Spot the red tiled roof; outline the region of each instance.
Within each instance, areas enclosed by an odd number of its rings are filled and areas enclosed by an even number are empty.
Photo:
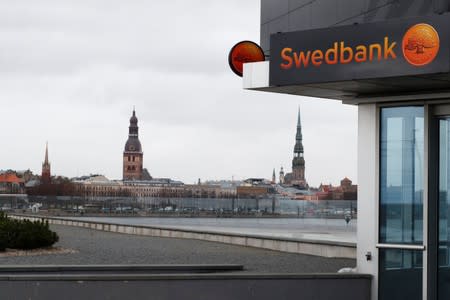
[[[16,174],[10,173],[6,173],[4,174],[0,174],[0,183],[23,183],[23,179],[19,178]]]

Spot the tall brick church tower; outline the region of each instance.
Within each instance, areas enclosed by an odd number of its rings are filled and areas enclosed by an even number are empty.
[[[130,119],[129,134],[128,140],[127,140],[123,154],[123,180],[141,180],[143,172],[143,154],[141,144],[138,137],[138,120],[135,113],[135,111],[133,108],[133,113]]]
[[[305,167],[304,150],[302,142],[302,136],[300,112],[300,108],[299,107],[298,116],[297,128],[296,137],[296,142],[294,148],[294,157],[292,161],[292,177],[291,184],[298,187],[302,189],[309,188],[305,179]]]
[[[48,143],[46,143],[45,158],[45,159],[42,165],[41,182],[43,184],[50,184],[51,182],[51,167],[48,158]]]

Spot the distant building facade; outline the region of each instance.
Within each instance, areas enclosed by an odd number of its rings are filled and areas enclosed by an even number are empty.
[[[239,198],[254,198],[263,197],[274,192],[272,192],[273,189],[269,186],[238,186],[236,190],[238,199]]]
[[[80,178],[76,178],[72,181],[74,185],[74,195],[84,197],[93,200],[99,199],[105,197],[136,197],[140,198],[144,197],[175,198],[232,198],[236,197],[236,187],[222,187],[219,185],[210,185],[200,184],[186,185],[179,181],[175,181],[167,178],[161,178],[149,180],[119,181],[110,180],[100,174],[93,176],[88,176]]]
[[[269,181],[262,178],[249,178],[244,180],[242,184],[236,188],[236,193],[238,198],[258,198],[266,196],[269,194],[273,194],[277,192],[276,191],[273,185],[273,181]]]
[[[24,179],[19,177],[18,177],[16,173],[12,171],[6,171],[8,172],[1,173],[0,176],[0,193],[5,194],[13,194],[24,193]]]
[[[320,185],[316,194],[318,200],[357,200],[357,185],[353,185],[351,180],[346,177],[340,181],[340,186],[332,186],[331,184],[327,185],[322,184]]]

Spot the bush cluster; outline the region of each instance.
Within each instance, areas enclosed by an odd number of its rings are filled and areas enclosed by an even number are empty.
[[[51,246],[59,240],[59,238],[57,234],[49,229],[48,221],[42,221],[18,220],[8,218],[6,214],[0,211],[0,251],[5,251],[6,248],[17,249],[23,249],[25,250]]]

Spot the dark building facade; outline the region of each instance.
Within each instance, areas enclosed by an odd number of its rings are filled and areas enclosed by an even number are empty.
[[[126,142],[123,154],[123,180],[141,180],[143,176],[143,153],[140,141],[138,135],[138,120],[136,116],[135,110],[133,108],[133,113],[130,119],[129,132],[128,140]]]
[[[270,34],[281,32],[289,32],[301,30],[308,30],[329,27],[374,22],[393,19],[430,15],[449,11],[449,0],[318,0],[314,1],[308,0],[261,0],[261,45],[266,54],[270,54],[270,46],[269,44]]]
[[[444,300],[450,297],[450,72],[449,46],[450,0],[261,0],[261,45],[269,60],[244,64],[243,87],[250,90],[339,100],[358,107],[358,191],[357,272],[372,274],[372,299]],[[349,180],[343,180],[336,196],[351,192],[355,189]],[[376,56],[366,54],[379,49]],[[294,175],[286,174],[286,181]],[[330,187],[323,186],[324,192]]]

